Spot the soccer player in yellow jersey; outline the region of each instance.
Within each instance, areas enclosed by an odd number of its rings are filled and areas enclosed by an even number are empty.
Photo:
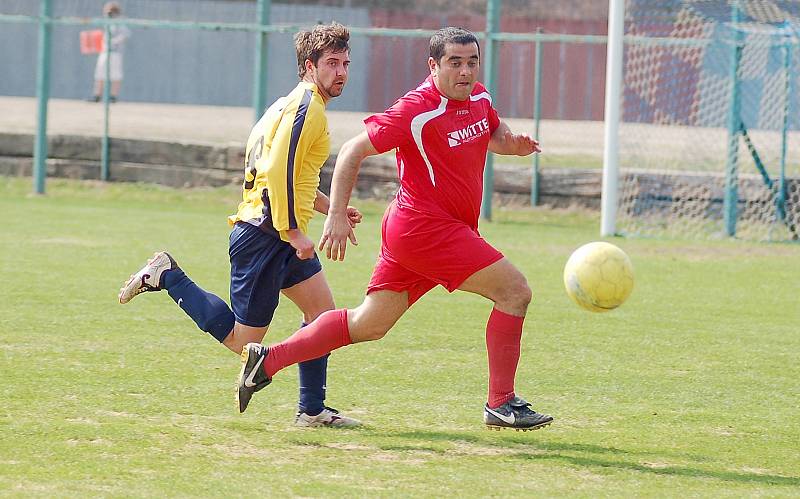
[[[295,303],[303,313],[305,324],[334,307],[333,298],[314,250],[315,244],[307,235],[307,227],[314,210],[327,215],[329,198],[318,189],[320,169],[328,156],[330,147],[325,107],[328,101],[340,95],[348,79],[349,53],[349,32],[343,25],[333,23],[297,33],[295,40],[300,82],[294,90],[271,105],[251,131],[246,147],[243,198],[236,213],[228,218],[232,228],[229,248],[231,268],[230,307],[219,297],[202,289],[189,279],[167,252],[159,252],[122,287],[119,296],[120,303],[126,303],[142,292],[166,289],[173,300],[206,332],[238,355],[248,342],[261,342],[269,327],[281,293]],[[355,426],[360,423],[324,405],[328,355],[300,364],[300,401],[295,421],[298,426]],[[351,227],[350,238],[355,245],[356,239],[352,230],[362,217],[357,209],[348,206],[347,212]]]

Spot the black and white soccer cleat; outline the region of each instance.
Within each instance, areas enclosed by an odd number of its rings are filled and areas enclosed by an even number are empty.
[[[530,408],[531,404],[519,397],[516,396],[497,408],[490,408],[487,404],[484,408],[484,421],[488,429],[493,429],[512,428],[518,431],[524,431],[535,430],[549,425],[553,422],[553,417],[539,413]]]
[[[242,361],[242,365],[237,384],[237,399],[239,411],[242,414],[246,409],[253,394],[270,384],[271,380],[264,371],[263,364],[270,350],[260,343],[249,343],[243,347],[241,357]]]

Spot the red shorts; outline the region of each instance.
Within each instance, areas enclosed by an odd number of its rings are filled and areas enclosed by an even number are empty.
[[[455,219],[434,217],[398,207],[393,202],[387,209],[382,222],[382,244],[381,251],[367,289],[367,294],[378,290],[409,291],[408,302],[409,306],[438,284],[443,286],[450,292],[454,291],[469,277],[478,271],[502,259],[502,253],[486,242],[477,231],[462,222]]]

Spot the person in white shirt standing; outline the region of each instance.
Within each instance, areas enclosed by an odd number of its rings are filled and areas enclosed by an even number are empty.
[[[115,103],[118,98],[123,78],[123,51],[124,45],[131,33],[129,27],[122,25],[111,25],[110,30],[110,49],[108,54],[105,49],[106,36],[103,40],[103,49],[99,55],[95,66],[93,95],[90,100],[96,102],[100,101],[106,76],[106,66],[110,58],[109,79],[111,83],[110,90],[110,101]],[[121,12],[120,5],[114,1],[103,4],[103,16],[110,18],[120,17]]]

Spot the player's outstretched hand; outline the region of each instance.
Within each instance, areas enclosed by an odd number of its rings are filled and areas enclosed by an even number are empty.
[[[306,235],[297,229],[289,229],[287,233],[290,245],[294,248],[299,259],[304,260],[312,258],[315,250],[313,241]]]
[[[363,217],[362,213],[356,208],[348,205],[347,210],[347,215],[351,228],[355,228],[356,224],[360,223]]]
[[[533,153],[541,152],[538,141],[534,139],[527,134],[515,134],[510,131],[506,131],[504,135],[504,141],[510,150],[510,154],[521,156],[526,156]]]
[[[359,245],[352,226],[348,208],[348,212],[340,215],[333,215],[329,214],[325,222],[323,231],[318,248],[321,251],[325,251],[327,258],[336,261],[344,261],[348,238],[353,245]]]

